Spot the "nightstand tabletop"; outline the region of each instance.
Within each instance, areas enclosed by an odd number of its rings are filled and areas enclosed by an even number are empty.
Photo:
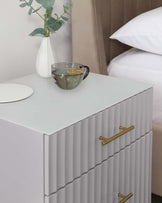
[[[115,78],[108,76],[99,75],[99,74],[90,73],[87,79],[82,82],[78,87],[72,90],[64,90],[59,88],[55,83],[53,78],[45,79],[40,77],[35,74],[30,75],[11,81],[16,83],[28,85],[34,89],[34,94],[28,99],[17,102],[4,104],[0,104],[0,119],[11,122],[16,124],[33,130],[45,134],[50,135],[77,122],[101,111],[123,101],[152,87],[152,85],[144,83],[132,81],[133,80]]]

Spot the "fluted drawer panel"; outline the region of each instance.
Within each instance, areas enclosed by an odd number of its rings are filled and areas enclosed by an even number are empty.
[[[96,166],[96,165],[101,163],[104,160],[118,152],[143,135],[151,130],[152,126],[151,122],[152,96],[152,89],[149,90],[128,99],[111,107],[91,116],[60,131],[53,135],[49,136],[45,136],[45,194],[49,195],[52,193],[56,192],[56,191]],[[132,126],[132,124],[136,128],[125,134],[108,144],[102,147],[102,141],[98,139],[101,136],[109,138],[120,132],[119,126],[128,127]]]
[[[87,173],[76,179],[65,187],[61,189],[56,193],[50,196],[45,196],[45,203],[118,203],[122,198],[118,197],[119,192],[125,196],[131,193],[134,195],[126,202],[131,203],[140,203],[138,202],[147,203],[151,203],[151,199],[150,180],[151,180],[150,167],[152,139],[152,133],[149,133],[134,143],[119,152],[112,157],[105,161],[101,164],[92,169]]]

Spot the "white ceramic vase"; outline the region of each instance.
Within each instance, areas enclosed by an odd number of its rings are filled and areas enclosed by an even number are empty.
[[[51,77],[51,64],[55,63],[54,62],[54,58],[52,49],[51,44],[50,37],[46,37],[42,38],[41,44],[39,49],[38,52],[36,62],[36,71],[41,77],[45,77],[46,78]]]

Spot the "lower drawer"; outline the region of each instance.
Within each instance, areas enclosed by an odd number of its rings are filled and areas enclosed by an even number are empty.
[[[119,203],[123,198],[123,202],[134,203],[151,203],[151,165],[152,143],[152,133],[150,132],[134,143],[117,153],[112,157],[105,161],[101,164],[92,169],[87,173],[76,179],[72,183],[68,184],[65,188],[60,189],[57,193],[49,196],[45,196],[45,203]]]

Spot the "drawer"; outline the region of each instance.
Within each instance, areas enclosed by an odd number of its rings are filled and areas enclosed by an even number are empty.
[[[152,127],[151,115],[152,109],[152,89],[148,89],[148,90],[141,93],[122,102],[115,105],[79,122],[60,131],[50,136],[45,136],[45,194],[49,195],[55,192],[59,189],[63,187],[67,184],[71,182],[99,164],[132,143],[143,135],[150,131]],[[102,144],[102,140],[99,140],[100,136],[107,138],[112,137],[117,134],[123,130],[119,129],[120,125],[126,128],[133,126],[135,128],[126,133],[104,146]]]
[[[50,196],[49,197],[45,196],[45,203],[119,203],[122,199],[126,200],[122,202],[135,203],[151,203],[151,163],[152,141],[152,132],[143,137],[110,158],[94,168],[87,173],[76,179],[65,187],[61,189],[56,193]]]

